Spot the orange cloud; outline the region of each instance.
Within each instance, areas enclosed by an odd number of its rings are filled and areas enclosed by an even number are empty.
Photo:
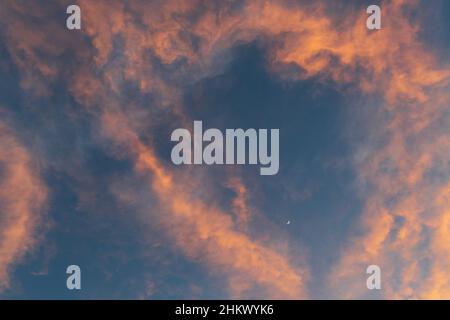
[[[160,218],[170,235],[174,238],[177,245],[189,258],[204,260],[215,269],[230,275],[230,288],[234,297],[239,297],[255,284],[263,286],[267,289],[266,297],[283,298],[301,298],[306,296],[305,285],[306,271],[292,266],[287,259],[269,247],[259,244],[243,233],[238,231],[230,216],[217,207],[207,205],[194,197],[188,187],[189,183],[178,177],[176,178],[166,169],[162,165],[153,152],[151,148],[142,144],[136,134],[127,125],[127,120],[125,116],[106,113],[103,116],[103,126],[107,134],[118,143],[136,157],[135,163],[137,171],[143,174],[150,174],[152,178],[150,185],[154,193],[158,196],[163,213]],[[237,277],[241,279],[240,286],[233,280]]]
[[[26,254],[32,250],[38,239],[37,229],[42,223],[47,195],[46,185],[40,179],[37,169],[33,165],[33,158],[17,139],[11,130],[4,122],[0,122],[0,208],[1,212],[0,221],[0,292],[10,287],[10,272],[13,266],[22,260]]]
[[[157,160],[152,148],[139,140],[140,126],[131,106],[121,106],[110,97],[120,97],[122,84],[126,81],[135,81],[142,92],[158,96],[158,105],[148,107],[169,108],[178,116],[188,118],[188,114],[181,114],[179,84],[213,73],[224,63],[222,54],[237,44],[262,38],[266,40],[268,53],[267,65],[273,72],[282,73],[286,65],[296,65],[300,70],[296,79],[332,79],[335,86],[351,84],[364,94],[382,96],[384,100],[380,108],[388,120],[376,124],[377,132],[368,131],[364,134],[382,137],[385,142],[379,146],[364,146],[368,151],[365,157],[355,165],[359,178],[369,191],[360,191],[365,203],[359,224],[355,225],[364,235],[354,237],[331,276],[336,286],[349,288],[348,297],[360,297],[366,292],[365,283],[357,283],[367,264],[381,264],[386,280],[385,296],[389,298],[432,297],[448,297],[448,245],[448,203],[434,198],[445,190],[449,176],[433,179],[430,175],[448,171],[448,126],[450,68],[438,63],[432,53],[418,40],[419,22],[409,20],[404,10],[417,8],[418,1],[383,1],[383,30],[369,32],[365,27],[366,12],[359,12],[351,17],[330,17],[321,4],[302,6],[283,1],[248,1],[234,7],[232,2],[165,1],[154,5],[142,0],[125,3],[118,1],[79,1],[83,11],[83,25],[95,52],[83,45],[79,50],[67,44],[62,46],[92,54],[92,59],[81,59],[82,53],[77,54],[82,65],[72,78],[71,91],[79,103],[99,112],[105,133],[117,143],[125,146],[135,158],[137,172],[152,175],[151,188],[169,215],[160,217],[179,247],[191,258],[206,260],[209,265],[222,270],[229,268],[238,275],[230,278],[230,286],[238,296],[250,288],[239,274],[247,276],[250,282],[264,285],[283,297],[305,296],[304,270],[297,270],[290,265],[287,259],[239,232],[227,214],[196,199],[189,190],[174,183],[174,175]],[[36,51],[41,50],[58,60],[61,50],[51,45],[49,38],[26,25],[18,24],[15,29],[8,29],[10,51],[28,83],[37,75],[54,78],[61,66],[50,59],[42,62]],[[235,207],[244,221],[248,215],[244,203],[245,191],[239,188]],[[114,53],[114,42],[117,38],[123,42],[120,56]],[[160,69],[170,65],[174,71],[167,77]],[[431,271],[423,275],[426,269],[417,260],[429,265]],[[19,59],[24,51],[27,59]]]
[[[387,297],[421,296],[417,282],[427,282],[426,278],[417,280],[418,267],[414,255],[428,249],[418,249],[427,220],[426,209],[423,205],[424,194],[432,194],[435,187],[424,181],[425,174],[442,155],[438,151],[443,131],[431,129],[448,102],[447,88],[450,70],[437,64],[433,56],[417,39],[417,26],[404,15],[404,7],[417,5],[400,0],[383,3],[383,29],[372,33],[365,28],[366,13],[362,12],[352,18],[346,17],[344,22],[328,17],[320,5],[305,7],[288,5],[280,1],[253,1],[244,3],[237,11],[224,4],[217,7],[207,5],[202,12],[194,5],[181,4],[177,1],[168,1],[159,9],[150,7],[139,1],[130,5],[142,20],[144,28],[134,23],[131,13],[117,3],[108,8],[104,4],[92,5],[86,1],[81,3],[88,13],[87,27],[97,51],[97,62],[101,68],[111,53],[113,36],[122,35],[125,42],[123,68],[124,77],[138,81],[142,90],[158,92],[164,97],[176,96],[177,89],[155,74],[154,66],[148,62],[148,52],[152,52],[164,65],[185,59],[190,69],[203,73],[214,72],[215,56],[240,42],[248,42],[260,37],[281,40],[269,49],[271,59],[267,65],[277,73],[281,64],[296,64],[304,71],[298,76],[303,79],[313,77],[330,78],[338,84],[353,83],[366,93],[381,93],[385,100],[383,107],[392,119],[388,123],[379,123],[379,134],[385,133],[387,142],[382,148],[375,148],[358,168],[361,179],[375,190],[363,197],[367,198],[361,226],[365,232],[344,255],[336,275],[349,286],[356,274],[366,270],[362,266],[372,261],[388,265],[387,278],[400,277],[401,284],[396,288],[386,288]],[[201,204],[191,203],[181,196],[166,205],[175,213],[195,218],[198,222],[194,226],[208,235],[208,228],[216,229],[191,212],[205,210]],[[154,172],[160,185],[155,189],[163,202],[168,202],[161,190],[171,189],[171,179],[152,159],[147,164]],[[399,217],[405,220],[393,240],[389,240],[395,229],[395,220]],[[117,79],[116,69],[107,69],[107,80]],[[388,257],[394,251],[402,262],[390,261]],[[112,80],[109,86],[115,90],[118,84],[117,80]],[[398,198],[395,205],[386,203],[394,196]],[[193,46],[192,37],[198,38],[198,46]],[[348,296],[358,296],[361,290],[356,290]],[[176,104],[178,100],[169,100],[169,104]],[[104,19],[97,19],[98,14],[103,14]],[[176,234],[185,234],[181,229]],[[433,143],[427,141],[431,136]]]
[[[450,274],[447,270],[449,242],[443,241],[441,228],[431,224],[433,214],[445,220],[445,212],[439,213],[433,205],[435,195],[441,187],[441,183],[430,177],[433,171],[443,170],[448,172],[448,156],[445,151],[448,144],[445,124],[438,123],[447,117],[449,103],[448,86],[450,78],[450,67],[439,65],[432,55],[417,39],[417,28],[402,12],[408,4],[399,0],[383,4],[383,10],[390,13],[385,20],[383,32],[379,32],[373,41],[378,47],[370,50],[368,63],[374,67],[371,73],[377,81],[371,86],[385,96],[385,108],[391,120],[377,126],[378,133],[368,133],[382,135],[387,142],[380,147],[372,147],[371,154],[358,164],[361,180],[369,186],[370,192],[361,196],[366,197],[366,204],[361,219],[364,234],[354,238],[332,275],[336,287],[350,287],[349,297],[360,297],[368,293],[364,283],[354,284],[370,264],[378,264],[382,267],[384,278],[384,297],[397,299],[441,297],[449,298],[447,286],[450,281]],[[365,47],[370,46],[370,37],[365,41],[360,39]],[[441,244],[440,250],[434,249],[436,241]],[[427,237],[431,238],[431,244],[427,244]],[[428,264],[432,271],[427,271]],[[444,176],[447,181],[450,177]]]
[[[248,204],[248,191],[246,187],[243,183],[240,178],[236,177],[232,177],[228,183],[228,187],[232,189],[236,194],[232,202],[232,209],[236,217],[237,223],[242,228],[245,230],[252,216],[251,209]]]

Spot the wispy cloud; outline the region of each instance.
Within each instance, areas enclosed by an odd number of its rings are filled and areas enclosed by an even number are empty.
[[[40,237],[38,233],[38,227],[42,227],[42,223],[45,216],[45,206],[47,198],[47,192],[46,187],[33,160],[33,156],[19,141],[12,130],[4,121],[0,121],[0,208],[1,212],[0,223],[0,292],[10,287],[10,273],[15,265],[21,261],[35,246]]]
[[[332,270],[333,290],[347,288],[348,297],[363,297],[365,283],[355,283],[367,264],[380,264],[387,275],[385,298],[449,298],[449,268],[450,263],[448,181],[448,156],[449,99],[448,90],[450,67],[442,65],[418,39],[419,20],[411,20],[407,13],[420,5],[417,1],[387,1],[383,3],[383,30],[372,32],[365,28],[366,13],[358,10],[353,17],[330,16],[323,3],[313,5],[293,4],[287,1],[167,1],[150,3],[146,1],[79,1],[83,15],[83,31],[87,38],[71,34],[45,15],[47,9],[37,7],[30,12],[10,0],[5,5],[9,10],[3,10],[2,20],[12,22],[5,32],[8,50],[22,73],[22,89],[48,95],[60,78],[80,106],[80,113],[87,112],[95,118],[103,134],[117,146],[115,156],[131,160],[137,174],[148,179],[148,191],[158,198],[161,208],[160,220],[166,232],[187,257],[205,264],[213,270],[227,275],[231,294],[240,297],[257,284],[267,289],[267,296],[282,298],[308,297],[308,268],[295,266],[288,257],[254,239],[241,228],[253,217],[246,201],[249,190],[236,179],[231,184],[237,194],[233,207],[238,219],[238,224],[219,205],[207,203],[186,186],[195,176],[183,176],[175,183],[175,172],[160,159],[150,139],[145,139],[155,113],[165,109],[177,122],[190,121],[190,115],[180,99],[184,85],[217,72],[231,59],[230,49],[239,44],[262,39],[267,51],[267,67],[272,73],[296,80],[332,80],[332,85],[340,88],[349,85],[367,97],[381,96],[382,102],[376,112],[384,114],[374,132],[368,130],[362,134],[380,137],[377,145],[357,146],[366,152],[353,163],[362,187],[357,196],[366,202],[357,227],[359,236],[352,238],[337,267]],[[141,95],[152,94],[151,106],[141,107],[140,102],[126,94],[126,83],[135,83]],[[32,14],[34,19],[22,19]],[[67,60],[68,53],[73,61]]]

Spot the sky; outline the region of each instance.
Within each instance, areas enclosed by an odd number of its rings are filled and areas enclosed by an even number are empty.
[[[450,25],[450,4],[446,0],[337,1],[272,0],[184,1],[53,0],[43,1],[2,0],[0,10],[0,299],[450,299]],[[194,120],[202,121],[204,128],[280,129],[278,174],[261,176],[256,165],[175,165],[171,160],[171,133],[178,128],[192,129]],[[381,7],[381,30],[366,29],[366,8],[374,3]],[[66,8],[73,3],[81,8],[81,30],[68,30]],[[81,268],[81,290],[68,290],[66,268],[72,264]],[[372,264],[381,268],[381,290],[368,290],[366,268]]]

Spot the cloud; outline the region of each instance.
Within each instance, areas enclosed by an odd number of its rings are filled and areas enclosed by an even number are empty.
[[[83,27],[87,40],[77,36],[68,41],[70,31],[63,31],[52,23],[40,23],[39,28],[25,19],[16,19],[31,14],[12,1],[7,2],[10,10],[3,14],[4,21],[21,21],[6,29],[8,50],[22,73],[23,89],[48,94],[58,79],[64,78],[69,91],[80,105],[80,111],[95,115],[103,133],[117,145],[116,156],[133,160],[137,174],[148,178],[149,189],[159,200],[163,213],[160,217],[166,231],[185,255],[227,275],[232,295],[241,296],[254,285],[262,285],[274,297],[307,297],[307,267],[296,268],[284,257],[269,246],[262,245],[238,228],[227,212],[196,197],[188,187],[195,176],[184,177],[175,184],[173,171],[159,158],[147,130],[163,110],[179,122],[191,120],[189,112],[181,103],[182,88],[187,84],[216,73],[231,59],[231,49],[236,45],[262,39],[267,51],[267,67],[275,74],[296,80],[314,79],[318,81],[331,80],[330,85],[357,90],[367,98],[383,97],[376,112],[384,116],[364,121],[378,121],[361,134],[377,137],[378,144],[355,146],[359,150],[364,149],[364,156],[356,158],[354,165],[361,188],[357,194],[365,203],[359,222],[354,225],[360,235],[353,237],[330,276],[336,291],[346,287],[349,298],[365,295],[365,282],[358,282],[367,264],[380,264],[385,274],[386,298],[432,297],[449,298],[448,275],[449,256],[448,231],[448,145],[450,67],[440,63],[418,38],[420,20],[411,20],[407,12],[419,8],[417,1],[387,1],[382,4],[383,30],[369,32],[365,27],[366,11],[358,11],[351,17],[331,16],[322,3],[312,5],[294,4],[287,1],[216,1],[204,2],[168,1],[149,3],[145,1],[79,1],[83,16]],[[241,222],[247,221],[251,215],[245,203],[246,189],[235,183],[237,193],[234,208]],[[135,84],[141,95],[151,95],[151,105],[145,106],[125,92],[129,83]],[[63,53],[72,52],[76,67],[67,68]],[[45,9],[35,8],[32,13],[34,19],[43,22]],[[58,46],[49,38],[48,31],[57,29]]]
[[[4,121],[0,121],[0,208],[1,212],[0,223],[0,292],[10,287],[10,273],[14,266],[22,260],[36,245],[40,237],[37,232],[42,225],[45,215],[45,208],[47,197],[47,189],[39,174],[38,169],[35,167],[33,157],[23,145],[18,141],[13,132]]]
[[[233,198],[232,205],[232,209],[236,217],[237,223],[239,225],[245,230],[252,217],[252,208],[249,207],[248,202],[248,190],[239,177],[232,177],[228,183],[228,187],[234,191],[237,195]]]
[[[361,217],[361,224],[354,227],[362,229],[363,235],[353,238],[331,278],[335,285],[348,293],[348,297],[361,297],[367,293],[363,282],[356,283],[369,264],[380,264],[384,273],[385,298],[448,298],[449,275],[447,271],[449,245],[442,242],[442,226],[438,226],[435,221],[445,221],[446,211],[436,207],[434,199],[450,178],[446,173],[439,179],[434,178],[437,172],[448,172],[448,155],[445,151],[449,144],[445,127],[448,122],[449,99],[448,90],[450,67],[439,64],[423,44],[418,41],[418,26],[402,13],[412,4],[399,1],[384,3],[383,9],[390,14],[385,20],[383,33],[379,33],[378,48],[370,51],[370,65],[375,67],[372,72],[376,80],[373,88],[384,95],[382,110],[387,120],[377,124],[376,130],[365,133],[378,137],[381,144],[361,147],[371,149],[370,154],[355,162],[361,180],[367,188],[360,194],[365,200],[365,207]],[[440,282],[433,275],[438,273]],[[436,246],[436,241],[442,245]]]
[[[257,284],[269,289],[265,296],[282,298],[297,298],[306,297],[304,279],[306,275],[305,271],[291,266],[287,259],[269,247],[259,244],[243,233],[238,231],[230,216],[219,208],[197,200],[191,191],[189,182],[177,177],[175,183],[175,178],[161,163],[156,157],[152,149],[141,142],[135,133],[127,125],[127,119],[121,115],[107,114],[103,116],[103,126],[107,134],[117,143],[121,144],[128,152],[136,157],[135,164],[137,172],[151,175],[150,186],[154,193],[158,196],[163,214],[158,217],[177,245],[189,258],[206,262],[217,271],[230,275],[231,280],[237,277],[241,277],[241,284],[247,289]],[[238,297],[244,293],[232,280],[229,284],[233,296]]]

